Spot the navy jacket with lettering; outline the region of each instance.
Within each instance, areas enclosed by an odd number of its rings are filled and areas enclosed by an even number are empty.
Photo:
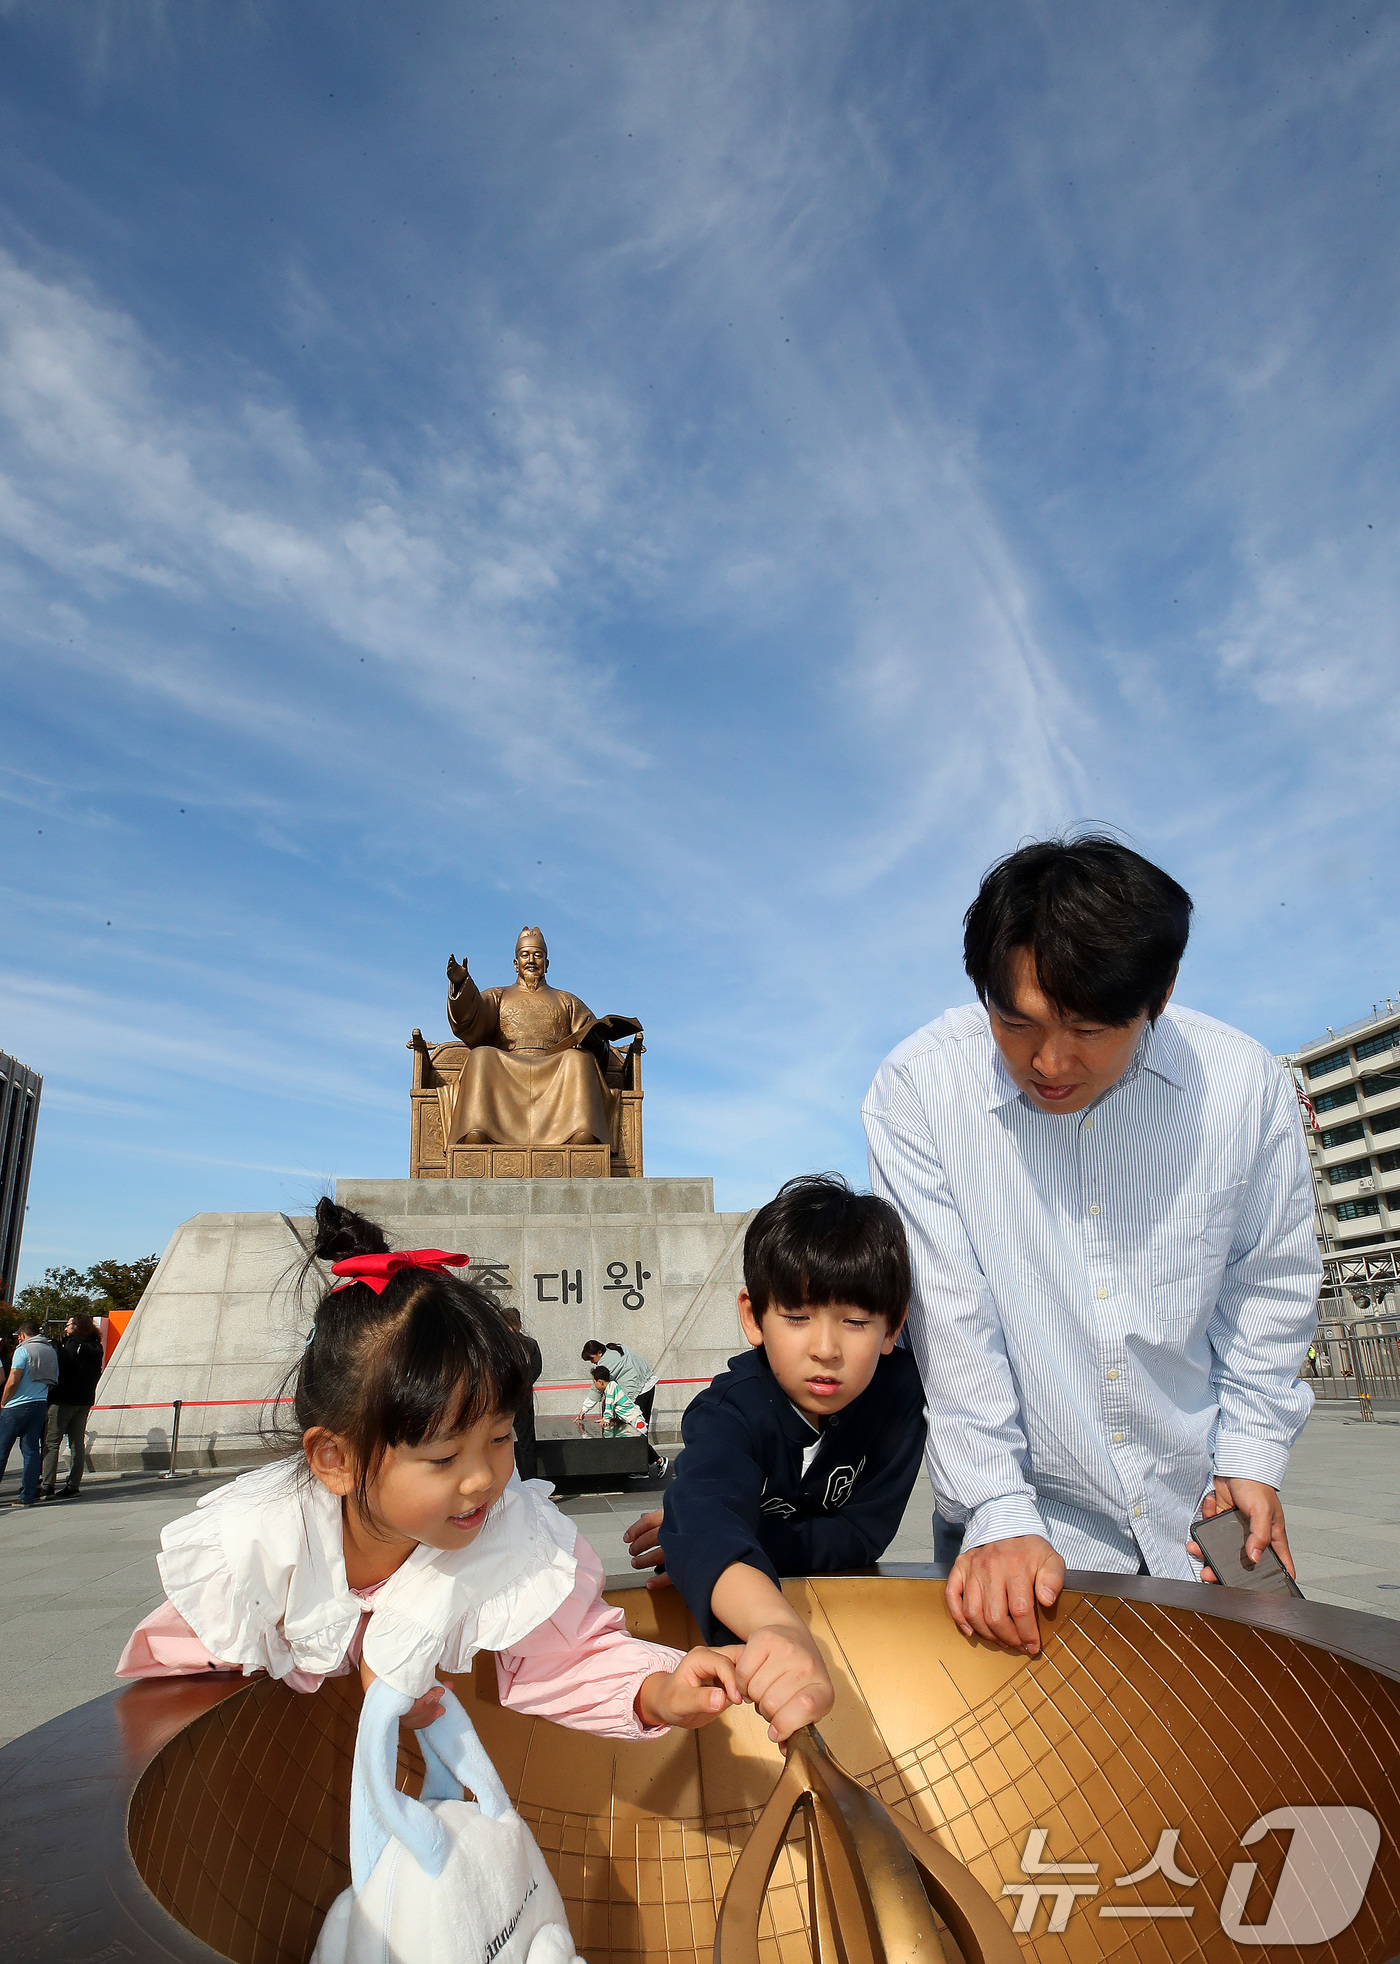
[[[764,1349],[756,1347],[738,1358],[689,1404],[681,1423],[684,1445],[675,1480],[666,1494],[660,1541],[669,1573],[711,1644],[736,1641],[711,1610],[711,1593],[722,1571],[734,1562],[745,1562],[778,1581],[779,1577],[849,1571],[877,1562],[897,1531],[919,1468],[926,1432],[923,1389],[913,1355],[901,1347],[881,1357],[869,1387],[845,1409],[826,1418],[819,1434],[795,1408],[774,1378]],[[819,1448],[804,1476],[803,1453],[819,1439]]]

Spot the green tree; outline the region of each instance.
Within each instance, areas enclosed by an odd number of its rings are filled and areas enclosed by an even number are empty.
[[[18,1317],[35,1319],[46,1325],[56,1322],[60,1324],[76,1312],[93,1312],[93,1293],[86,1276],[72,1267],[50,1267],[41,1282],[29,1284],[19,1292],[14,1306]]]
[[[96,1316],[135,1309],[159,1261],[155,1254],[125,1264],[112,1259],[96,1261],[83,1273],[69,1266],[48,1268],[41,1282],[29,1284],[20,1291],[8,1320],[13,1324],[23,1317],[35,1318],[47,1326],[62,1325],[73,1314],[83,1312]]]
[[[159,1256],[152,1254],[129,1263],[106,1260],[93,1263],[86,1272],[85,1284],[95,1298],[92,1314],[107,1314],[113,1311],[128,1311],[136,1308],[158,1264]]]

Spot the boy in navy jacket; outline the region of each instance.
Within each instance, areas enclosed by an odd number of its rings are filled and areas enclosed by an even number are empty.
[[[903,1227],[891,1205],[875,1196],[855,1194],[835,1175],[790,1180],[754,1218],[746,1234],[739,1321],[751,1347],[692,1401],[681,1424],[685,1450],[662,1510],[645,1515],[627,1532],[634,1567],[664,1568],[649,1586],[677,1585],[710,1644],[740,1641],[736,1669],[741,1689],[770,1720],[770,1735],[779,1740],[829,1711],[835,1693],[807,1625],[781,1594],[779,1577],[861,1569],[879,1560],[899,1525],[920,1465],[926,1430],[923,1392],[914,1357],[895,1345],[907,1311],[911,1275]]]

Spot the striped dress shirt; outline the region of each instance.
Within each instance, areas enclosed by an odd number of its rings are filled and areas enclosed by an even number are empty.
[[[1128,1072],[1083,1113],[1037,1111],[1007,1074],[980,1004],[948,1011],[895,1049],[880,1068],[863,1106],[872,1186],[901,1212],[909,1237],[914,1282],[908,1331],[929,1400],[928,1467],[940,1517],[966,1524],[965,1548],[1030,1532],[1047,1536],[1071,1567],[1191,1578],[1196,1572],[1183,1544],[1213,1472],[1281,1485],[1291,1445],[1311,1411],[1312,1392],[1296,1378],[1314,1331],[1321,1268],[1314,1237],[1311,1181],[1294,1088],[1269,1053],[1247,1036],[1196,1012],[1171,1006],[1147,1030]]]

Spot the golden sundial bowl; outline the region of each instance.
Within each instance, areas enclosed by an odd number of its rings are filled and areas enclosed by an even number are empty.
[[[1016,1951],[1053,1963],[1296,1955],[1325,1964],[1388,1964],[1400,1947],[1400,1625],[1320,1605],[1139,1578],[1073,1576],[1032,1662],[962,1640],[946,1613],[942,1581],[930,1570],[892,1570],[786,1584],[829,1658],[838,1692],[836,1708],[787,1763],[747,1708],[702,1731],[639,1744],[597,1739],[502,1710],[489,1658],[457,1688],[560,1885],[580,1952],[592,1964],[769,1964],[943,1957],[954,1964],[1013,1964]],[[348,1790],[359,1689],[345,1678],[306,1698],[265,1680],[234,1688],[193,1681],[135,1684],[112,1700],[125,1756],[125,1842],[138,1884],[114,1883],[127,1930],[140,1920],[151,1941],[135,1954],[297,1964],[309,1956],[324,1910],[347,1881]],[[696,1634],[675,1594],[613,1593],[636,1633],[685,1647]],[[35,1949],[34,1956],[110,1954],[91,1941],[81,1950]]]

